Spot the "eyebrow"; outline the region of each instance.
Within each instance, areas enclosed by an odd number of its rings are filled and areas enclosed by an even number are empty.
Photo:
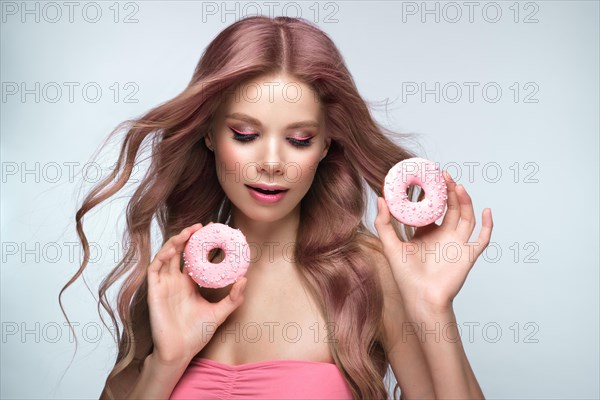
[[[243,121],[262,127],[262,125],[260,121],[246,114],[235,112],[237,113],[232,113],[225,116],[227,118],[237,119]],[[319,128],[319,124],[315,121],[311,120],[306,120],[304,121],[300,121],[292,123],[287,126],[288,129],[292,128],[309,127]]]

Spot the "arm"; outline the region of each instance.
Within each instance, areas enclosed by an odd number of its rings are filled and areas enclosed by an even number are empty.
[[[181,261],[180,256],[189,237],[196,231],[201,228],[203,224],[197,224],[183,230],[180,234],[173,236],[164,244],[148,267],[147,273],[148,289],[147,297],[153,346],[153,352],[145,358],[140,373],[136,365],[131,365],[114,379],[115,391],[120,398],[136,399],[140,398],[149,399],[168,398],[183,374],[192,358],[210,341],[214,332],[206,333],[203,328],[205,323],[215,326],[221,325],[233,311],[244,302],[243,292],[247,279],[241,276],[233,285],[228,295],[216,303],[208,302],[197,289],[197,285],[188,274],[180,269]],[[105,387],[100,399],[108,398]]]
[[[383,330],[383,345],[394,375],[401,389],[401,400],[418,399],[435,399],[434,386],[429,366],[417,335],[414,331],[413,324],[409,321],[397,286],[395,282],[386,258],[380,252],[372,251],[371,255],[382,286],[384,299]]]
[[[421,315],[415,315],[412,319],[417,322],[418,336],[427,362],[430,366],[436,393],[444,393],[444,398],[463,399],[486,399],[478,383],[465,353],[457,326],[457,322],[452,307],[441,312],[429,311]]]
[[[485,399],[465,353],[456,325],[456,319],[452,310],[439,314],[430,313],[419,316],[411,316],[407,313],[387,260],[382,254],[374,251],[373,256],[379,274],[384,296],[384,347],[397,381],[400,385],[403,399],[436,399],[435,392],[454,394],[461,386],[466,388],[467,396],[449,395],[453,398],[472,398]]]
[[[455,184],[449,174],[443,173],[448,187],[448,209],[440,226],[434,223],[418,228],[410,242],[402,242],[397,236],[391,224],[391,215],[384,199],[378,197],[378,213],[375,222],[383,247],[383,251],[404,306],[408,321],[413,323],[432,378],[436,398],[451,398],[455,399],[484,398],[483,394],[466,357],[458,331],[452,305],[452,301],[462,287],[469,272],[477,259],[489,243],[493,225],[491,210],[487,209],[483,211],[482,228],[476,242],[468,242],[475,226],[475,218],[471,199],[463,186]],[[458,249],[456,258],[446,258],[437,253],[433,256],[427,249],[437,249],[449,243]]]
[[[145,360],[141,373],[132,391],[128,394],[127,399],[168,399],[187,367],[188,363],[179,363],[171,365],[164,365],[155,360],[151,353]]]
[[[124,370],[111,380],[111,386],[113,399],[167,399],[180,379],[187,366],[183,363],[170,366],[163,366],[150,354],[144,361],[141,372],[138,369],[138,363],[132,363]],[[99,400],[110,400],[107,389],[108,381],[100,396]]]

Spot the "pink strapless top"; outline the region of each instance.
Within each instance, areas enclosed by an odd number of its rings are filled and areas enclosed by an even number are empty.
[[[190,363],[170,396],[170,400],[209,399],[251,399],[255,400],[268,399],[337,399],[352,400],[353,396],[349,386],[335,364],[331,363],[305,361],[301,360],[276,360],[237,365],[229,365],[205,358],[195,357]]]

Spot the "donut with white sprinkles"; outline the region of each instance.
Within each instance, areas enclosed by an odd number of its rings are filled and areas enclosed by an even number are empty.
[[[421,227],[432,223],[442,216],[446,207],[447,199],[447,186],[442,174],[438,167],[434,162],[421,158],[416,157],[404,160],[393,166],[388,172],[384,180],[383,193],[390,212],[396,219],[407,225]],[[419,185],[425,193],[425,198],[417,202],[411,202],[407,195],[407,190],[410,185]]]
[[[183,255],[185,267],[190,277],[201,287],[214,288],[221,288],[236,282],[238,278],[244,275],[249,267],[250,251],[246,238],[241,231],[220,223],[210,223],[194,233],[187,242]],[[217,248],[223,250],[225,255],[223,261],[219,263],[212,263],[208,258],[211,251]]]

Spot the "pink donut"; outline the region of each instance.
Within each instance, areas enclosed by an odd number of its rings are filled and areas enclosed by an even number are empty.
[[[220,223],[210,223],[194,233],[190,238],[184,250],[184,265],[192,279],[200,286],[210,288],[221,288],[236,282],[238,278],[244,275],[249,267],[250,251],[245,237],[241,231]],[[208,258],[210,251],[218,247],[223,250],[225,254],[223,262],[218,263],[211,263]]]
[[[391,168],[385,178],[383,190],[384,198],[392,215],[401,222],[407,225],[419,227],[433,223],[443,215],[447,200],[447,186],[440,170],[434,162],[421,158],[416,157],[404,160],[398,163]],[[425,198],[418,202],[413,202],[408,199],[407,190],[410,185],[419,185],[425,192]]]

